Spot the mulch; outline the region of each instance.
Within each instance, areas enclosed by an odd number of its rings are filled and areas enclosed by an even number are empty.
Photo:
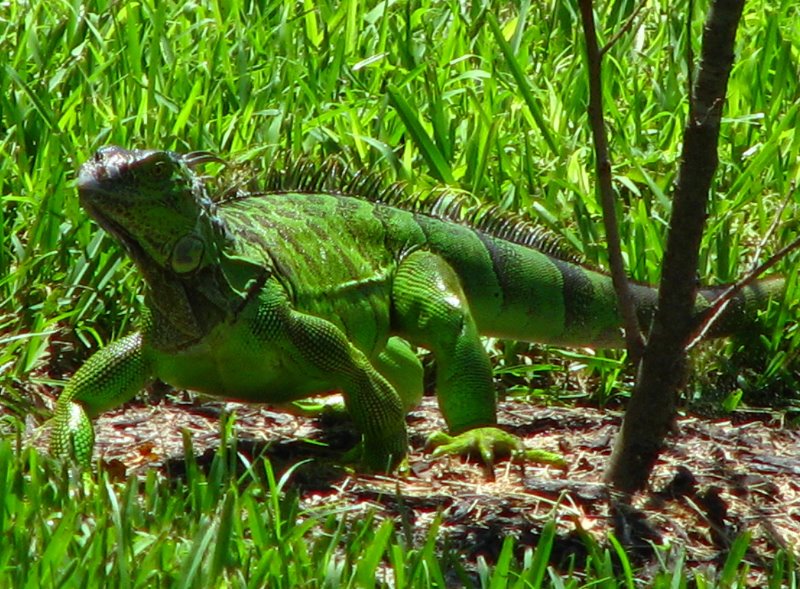
[[[266,455],[278,473],[306,460],[292,472],[290,484],[305,508],[330,508],[351,517],[394,518],[398,529],[420,542],[436,521],[442,541],[468,565],[481,558],[493,563],[507,535],[515,536],[518,554],[536,546],[543,524],[555,517],[557,534],[552,557],[555,567],[574,558],[578,566],[587,553],[582,537],[589,534],[608,547],[608,533],[614,531],[638,565],[655,571],[681,558],[688,569],[719,571],[735,537],[746,531],[752,538],[745,559],[750,565],[749,582],[758,587],[779,548],[800,553],[800,432],[787,426],[777,412],[744,413],[718,420],[681,415],[651,477],[649,489],[627,504],[609,500],[602,479],[623,414],[591,407],[544,407],[517,401],[500,402],[499,424],[524,439],[528,445],[561,453],[570,464],[564,468],[503,460],[493,467],[455,457],[433,458],[424,446],[429,433],[445,428],[434,399],[428,396],[408,417],[411,446],[408,472],[391,476],[360,474],[340,464],[341,455],[358,440],[350,424],[290,415],[259,405],[199,401],[190,395],[166,398],[151,406],[136,402],[104,414],[96,420],[97,453],[122,476],[157,469],[169,477],[182,477],[184,444],[182,431],[189,432],[200,467],[209,463],[220,444],[219,417],[226,413],[235,415],[236,450],[250,461]]]

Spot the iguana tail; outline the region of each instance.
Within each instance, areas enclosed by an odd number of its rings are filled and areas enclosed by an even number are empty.
[[[529,247],[461,227],[444,227],[432,221],[423,222],[430,249],[442,256],[457,272],[470,305],[470,310],[482,334],[510,339],[579,347],[623,347],[624,342],[612,279],[607,274],[586,267],[572,260],[565,260]],[[745,331],[754,324],[759,312],[767,307],[771,299],[781,300],[785,287],[784,279],[778,276],[755,282],[745,288],[733,298],[708,333],[707,337],[721,337]],[[631,288],[641,328],[646,331],[650,326],[657,304],[657,290],[655,286],[633,283]],[[702,287],[698,292],[695,313],[698,318],[728,287]]]
[[[768,277],[750,284],[733,297],[718,317],[711,325],[705,336],[710,338],[723,337],[744,333],[747,329],[754,326],[760,312],[766,310],[771,301],[779,301],[783,298],[786,286],[785,278],[777,275]],[[704,287],[699,290],[695,305],[695,316],[699,319],[702,313],[711,306],[718,297],[728,290],[729,285],[711,287]]]

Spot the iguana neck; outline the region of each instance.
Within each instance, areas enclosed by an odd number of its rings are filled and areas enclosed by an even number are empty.
[[[233,321],[241,310],[270,274],[269,270],[240,258],[233,258],[222,254],[216,264],[206,266],[190,276],[182,277],[159,268],[141,268],[147,285],[146,302],[153,319],[149,333],[151,344],[154,348],[165,351],[179,351],[202,339],[221,323]]]

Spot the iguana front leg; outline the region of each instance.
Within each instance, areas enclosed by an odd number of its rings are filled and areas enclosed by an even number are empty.
[[[423,367],[417,355],[405,341],[398,337],[390,337],[384,349],[370,359],[371,364],[383,376],[400,396],[405,414],[418,406],[424,393],[423,384]],[[340,416],[347,413],[346,407],[339,401],[305,399],[275,406],[289,413],[305,417],[318,417],[323,414],[327,416]]]
[[[408,444],[404,413],[401,398],[386,378],[377,371],[365,354],[351,343],[344,332],[331,321],[293,309],[280,285],[273,281],[265,285],[259,298],[256,314],[251,321],[251,331],[266,348],[286,358],[287,364],[291,364],[301,377],[313,378],[329,389],[342,389],[347,409],[363,436],[364,460],[374,470],[390,470],[406,456]]]
[[[557,457],[547,454],[529,454],[519,439],[496,427],[496,402],[490,361],[481,341],[457,274],[442,258],[429,252],[418,251],[409,255],[400,265],[394,281],[392,297],[396,328],[402,336],[419,345],[430,349],[436,358],[437,368],[436,388],[439,405],[452,436],[445,434],[432,436],[432,443],[439,446],[438,453],[479,454],[487,462],[493,462],[495,455],[522,454],[529,458],[549,460]]]
[[[93,355],[71,378],[57,401],[54,428],[51,435],[51,452],[56,456],[73,458],[84,466],[90,466],[94,441],[94,432],[90,417],[126,401],[153,380],[151,366],[143,350],[141,333],[134,333],[105,347]]]
[[[366,356],[348,341],[344,333],[331,322],[314,316],[292,311],[287,324],[287,334],[292,344],[310,366],[328,374],[332,385],[343,390],[347,409],[363,436],[365,462],[372,468],[383,471],[391,469],[403,459],[407,451],[407,436],[401,399],[391,385],[370,363]]]

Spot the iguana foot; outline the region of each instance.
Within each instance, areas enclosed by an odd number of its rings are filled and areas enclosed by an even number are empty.
[[[488,465],[494,464],[496,458],[509,457],[513,460],[520,460],[548,464],[563,468],[567,464],[561,455],[543,450],[526,448],[521,439],[496,427],[482,427],[466,431],[456,436],[452,436],[444,432],[437,432],[428,437],[427,447],[435,448],[432,455],[436,457],[448,454],[456,454],[464,456],[478,456]]]
[[[91,421],[82,405],[74,401],[60,402],[56,410],[54,427],[52,431],[50,445],[52,454],[60,458],[73,459],[79,464],[87,467],[91,465],[92,454],[94,443],[94,431]]]

